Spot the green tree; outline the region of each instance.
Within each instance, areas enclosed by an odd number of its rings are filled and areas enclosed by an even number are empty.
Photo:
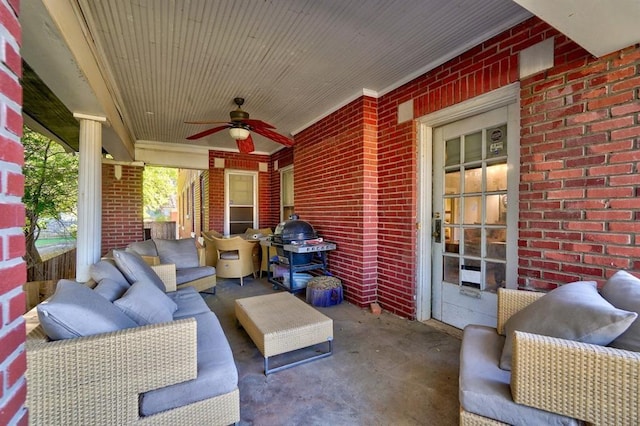
[[[158,221],[163,221],[169,219],[162,209],[169,207],[175,207],[175,198],[177,190],[177,184],[178,170],[172,168],[152,167],[148,166],[144,168],[143,177],[143,201],[145,213],[145,219],[150,219]]]
[[[58,143],[24,126],[22,141],[24,148],[25,161],[23,171],[25,178],[25,190],[23,201],[26,211],[26,221],[25,225],[26,253],[25,259],[28,268],[42,261],[35,244],[38,238],[44,220],[60,218],[61,214],[66,213],[76,214],[77,210],[78,174],[78,159],[75,153],[69,153]]]

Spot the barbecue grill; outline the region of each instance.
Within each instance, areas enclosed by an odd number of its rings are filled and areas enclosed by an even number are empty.
[[[287,257],[284,246],[294,244],[303,244],[307,240],[312,240],[317,238],[317,234],[312,225],[305,221],[297,219],[282,221],[276,228],[274,232],[273,239],[274,245],[277,250],[278,256]],[[293,253],[293,265],[309,263],[313,260],[313,252],[309,253]]]
[[[273,235],[269,240],[261,242],[261,244],[276,247],[278,256],[269,260],[268,281],[274,285],[274,289],[282,288],[292,292],[304,290],[307,282],[301,278],[311,278],[311,275],[302,272],[315,271],[316,273],[327,274],[327,252],[336,249],[336,244],[324,241],[318,235],[311,224],[299,219],[294,215],[290,220],[282,221],[276,228]],[[286,269],[285,275],[274,276],[274,271],[270,266],[282,267]]]

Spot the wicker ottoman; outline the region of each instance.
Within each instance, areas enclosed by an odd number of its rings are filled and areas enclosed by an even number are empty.
[[[264,363],[265,375],[314,360],[327,357],[332,354],[333,326],[334,321],[288,292],[282,292],[267,295],[238,299],[235,303],[235,312],[237,320],[254,342],[264,357]],[[328,351],[305,359],[269,369],[269,357],[315,345],[324,342],[328,342]]]

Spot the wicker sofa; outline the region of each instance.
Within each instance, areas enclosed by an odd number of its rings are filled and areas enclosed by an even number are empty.
[[[159,294],[164,298],[162,303],[175,303],[175,309],[169,321],[130,326],[106,332],[52,340],[43,318],[49,322],[56,311],[49,306],[62,296],[58,306],[78,300],[77,315],[81,320],[76,328],[82,333],[84,327],[93,327],[87,319],[92,319],[98,309],[86,299],[87,291],[94,294],[107,280],[111,286],[113,280],[104,277],[100,282],[84,284],[61,280],[53,297],[25,314],[27,329],[27,402],[30,425],[142,424],[185,425],[229,425],[240,420],[238,380],[237,371],[229,345],[218,320],[195,289],[189,287],[164,294],[157,289],[153,299],[144,293],[140,296],[149,300],[152,309],[158,303],[152,303]],[[169,290],[175,289],[175,265],[166,264],[151,267]],[[112,302],[106,299],[101,304],[124,300],[131,290],[127,291]],[[138,282],[131,284],[130,290],[144,279],[138,272]]]
[[[192,287],[199,292],[210,290],[215,294],[216,280],[216,271],[215,267],[207,265],[206,260],[205,248],[197,246],[194,237],[176,240],[154,239],[131,243],[125,249],[139,254],[149,265],[168,264],[175,263],[177,288]]]
[[[620,320],[620,326],[605,324],[602,329],[617,336],[610,345],[606,345],[611,336],[598,336],[602,344],[584,343],[598,333],[592,330],[587,338],[570,338],[548,337],[556,332],[535,333],[517,330],[525,313],[529,315],[541,306],[552,310],[555,305],[541,299],[546,293],[500,289],[498,295],[498,328],[475,325],[466,326],[463,335],[460,363],[460,425],[489,425],[512,424],[518,425],[581,424],[640,424],[640,322],[635,319],[640,308],[640,280],[621,270],[605,284],[601,294],[615,311],[606,306],[602,314],[614,316]],[[535,320],[542,324],[532,326],[543,328],[552,321],[573,319],[584,322],[571,306],[556,316],[547,312]],[[511,371],[501,370],[506,338],[510,333],[512,340]],[[561,326],[560,334],[565,333],[571,325]],[[597,316],[587,314],[587,319]]]

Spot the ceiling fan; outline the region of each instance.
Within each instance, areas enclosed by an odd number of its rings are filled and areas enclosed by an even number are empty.
[[[244,102],[244,98],[234,98],[237,109],[230,111],[230,122],[210,121],[187,121],[186,124],[224,124],[190,136],[185,139],[192,140],[199,139],[228,128],[232,138],[236,140],[238,148],[241,153],[249,153],[254,151],[254,144],[250,131],[256,132],[256,133],[288,147],[293,146],[293,140],[274,131],[275,127],[267,123],[260,120],[250,119],[249,114],[241,108]]]

